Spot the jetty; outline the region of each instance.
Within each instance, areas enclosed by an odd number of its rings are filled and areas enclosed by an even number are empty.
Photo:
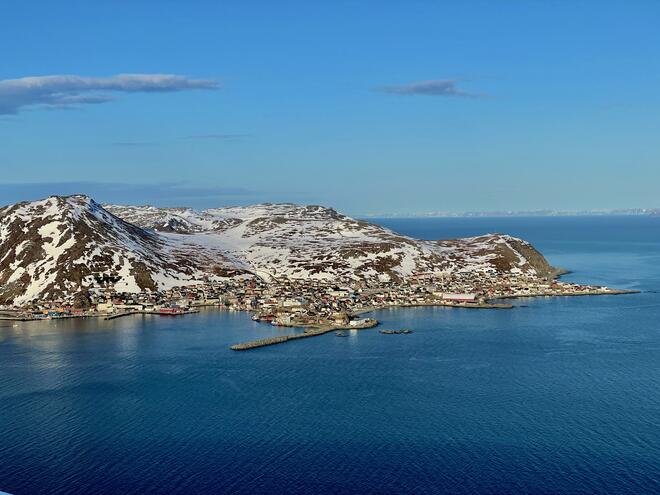
[[[131,311],[129,312],[121,312],[109,315],[104,318],[104,320],[111,320],[122,317],[127,316],[138,314],[139,314],[139,311]]]
[[[514,305],[506,303],[495,303],[489,302],[471,303],[449,302],[441,302],[430,305],[457,308],[482,309],[512,309]]]
[[[145,315],[151,315],[174,316],[180,316],[188,314],[200,313],[198,309],[188,309],[190,310],[173,311],[155,310],[151,311],[141,310],[121,312],[108,315],[103,319],[110,320],[126,316],[136,315],[140,314]]]
[[[229,349],[237,351],[244,351],[277,344],[326,334],[331,332],[335,332],[345,330],[360,330],[374,327],[378,325],[378,321],[374,319],[367,319],[362,325],[323,325],[316,328],[306,328],[303,333],[283,335],[269,338],[255,340],[243,343],[232,345]]]
[[[532,293],[521,293],[501,295],[497,296],[496,299],[518,299],[527,298],[550,297],[567,297],[590,296],[617,295],[621,295],[638,294],[642,292],[639,290],[633,290],[611,289],[607,288],[607,289],[573,291],[564,291],[560,292],[552,291],[544,291]]]

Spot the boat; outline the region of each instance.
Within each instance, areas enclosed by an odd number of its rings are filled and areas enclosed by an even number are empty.
[[[163,316],[177,316],[182,315],[186,313],[184,310],[179,309],[163,308],[152,313],[157,314]]]
[[[347,337],[348,335],[343,331],[336,331],[335,334],[335,336],[340,337]]]
[[[382,334],[389,334],[387,335],[394,334],[410,334],[414,332],[411,330],[405,329],[403,330],[380,330],[379,332]]]

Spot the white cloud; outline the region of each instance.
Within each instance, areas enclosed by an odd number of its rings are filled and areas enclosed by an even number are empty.
[[[109,102],[114,99],[108,92],[119,92],[129,93],[144,92],[174,92],[199,89],[210,90],[219,88],[219,84],[216,80],[192,79],[181,75],[163,74],[122,74],[109,77],[85,77],[74,75],[60,75],[29,77],[14,79],[0,80],[0,114],[15,114],[27,107],[39,106],[53,108],[64,108],[82,104],[95,104]]]
[[[61,195],[84,194],[92,197],[99,202],[123,204],[152,204],[162,206],[189,206],[203,208],[231,205],[241,205],[265,202],[302,201],[307,197],[308,192],[262,190],[207,184],[193,184],[182,182],[158,183],[137,183],[78,181],[66,182],[28,182],[0,183],[0,206],[20,201],[35,200],[52,195]]]
[[[457,80],[429,80],[427,81],[420,81],[407,84],[386,86],[379,88],[380,91],[391,94],[408,95],[443,96],[466,96],[473,97],[479,95],[467,92],[457,87]]]

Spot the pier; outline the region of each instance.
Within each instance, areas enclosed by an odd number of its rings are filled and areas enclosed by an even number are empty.
[[[374,319],[369,319],[365,324],[357,326],[345,325],[340,326],[336,325],[326,325],[316,328],[306,329],[303,333],[278,336],[264,339],[255,340],[243,343],[232,345],[229,349],[237,351],[243,351],[273,345],[295,340],[322,335],[339,330],[358,330],[372,328],[378,325],[378,321]]]
[[[111,320],[122,317],[131,315],[140,314],[140,312],[136,311],[132,311],[130,312],[122,312],[109,315],[104,318],[104,320]]]
[[[493,303],[489,302],[477,303],[469,303],[447,302],[440,302],[432,305],[456,308],[483,309],[512,309],[514,305],[506,303]]]
[[[636,290],[606,289],[602,289],[598,290],[568,291],[563,291],[559,292],[555,291],[530,293],[528,294],[522,293],[502,295],[496,297],[495,299],[518,299],[527,298],[550,297],[567,297],[590,296],[615,295],[621,295],[638,294],[642,291]]]
[[[124,312],[117,313],[108,315],[103,319],[110,320],[126,316],[142,314],[140,315],[151,315],[174,316],[180,316],[190,314],[199,313],[199,310],[195,309],[191,310],[187,310],[172,312],[174,311],[168,311],[158,310],[150,311],[140,310]]]

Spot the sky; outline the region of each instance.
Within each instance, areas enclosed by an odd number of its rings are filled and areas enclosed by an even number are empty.
[[[322,203],[353,215],[410,214],[433,212],[660,207],[660,1],[414,1],[212,1],[128,0],[62,1],[0,0],[0,204],[58,194],[86,193],[103,202],[209,207],[267,202]]]

